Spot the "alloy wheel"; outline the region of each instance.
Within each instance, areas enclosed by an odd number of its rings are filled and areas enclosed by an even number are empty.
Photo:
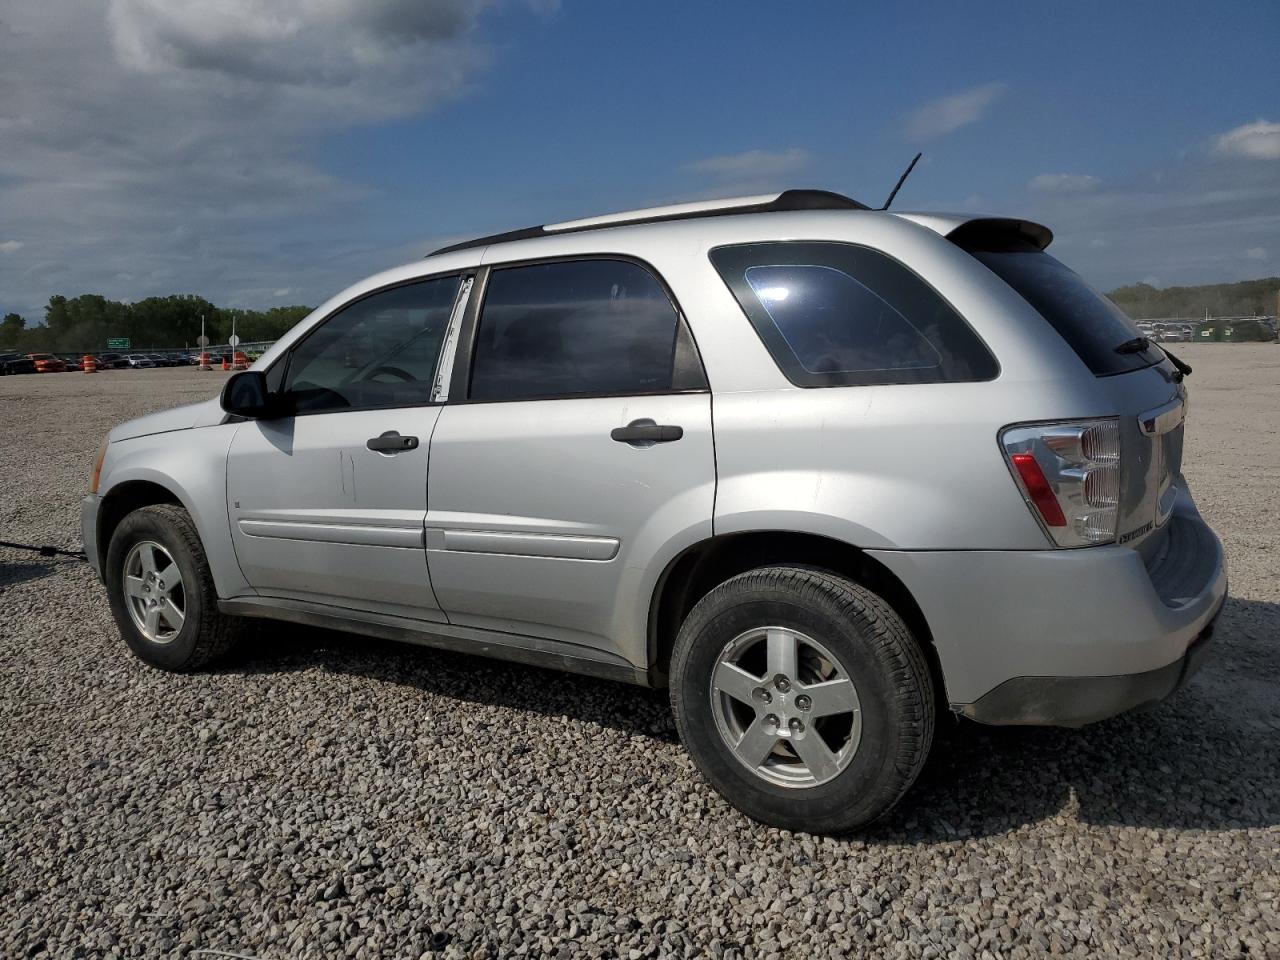
[[[157,644],[168,644],[176,637],[185,622],[186,610],[186,594],[180,569],[173,557],[165,547],[155,541],[140,541],[131,548],[125,559],[122,585],[127,606],[135,626],[146,639]]]
[[[807,788],[829,782],[848,766],[858,749],[862,731],[860,701],[852,678],[834,654],[821,642],[795,630],[777,625],[749,629],[726,644],[716,661],[710,684],[713,712],[720,735],[738,761],[762,779],[784,787]]]

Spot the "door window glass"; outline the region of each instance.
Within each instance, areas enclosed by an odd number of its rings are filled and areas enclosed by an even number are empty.
[[[495,269],[489,277],[475,346],[469,397],[479,400],[523,400],[555,397],[658,393],[685,388],[678,375],[673,377],[678,343],[684,336],[680,319],[664,288],[646,268],[627,260],[591,259]]]
[[[296,412],[414,405],[430,402],[437,362],[461,278],[455,276],[430,280],[392,288],[358,300],[325,321],[293,350],[288,364],[284,393]]]

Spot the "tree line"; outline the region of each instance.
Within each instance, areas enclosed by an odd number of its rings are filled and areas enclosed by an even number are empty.
[[[1160,288],[1144,283],[1129,285],[1110,291],[1107,295],[1133,319],[1152,319],[1171,318],[1202,319],[1207,312],[1214,317],[1277,316],[1277,295],[1280,290],[1280,276],[1242,282]]]
[[[29,352],[105,351],[107,338],[129,338],[133,349],[195,348],[203,320],[212,344],[224,344],[234,329],[244,342],[275,340],[311,311],[311,307],[296,305],[259,310],[219,308],[202,297],[191,295],[154,296],[132,303],[110,300],[98,294],[85,294],[71,299],[57,294],[49,299],[43,323],[32,324],[14,312],[0,320],[0,351]],[[1133,318],[1202,318],[1207,310],[1211,316],[1276,316],[1280,276],[1236,283],[1158,288],[1142,282],[1110,291],[1107,295]]]
[[[198,295],[175,295],[148,298],[132,303],[111,300],[93,293],[72,298],[54,295],[45,308],[44,322],[32,324],[16,313],[8,313],[0,322],[0,351],[61,353],[87,351],[104,352],[108,338],[129,338],[132,349],[195,348],[201,331],[201,316],[212,345],[226,343],[233,328],[243,342],[275,340],[311,311],[310,307],[297,305],[258,310],[220,308]]]

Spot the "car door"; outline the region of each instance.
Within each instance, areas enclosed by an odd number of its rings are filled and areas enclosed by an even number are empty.
[[[686,546],[710,535],[715,486],[710,397],[696,348],[671,296],[653,273],[640,263],[614,258],[589,258],[491,268],[484,280],[483,306],[465,323],[451,390],[432,439],[427,525],[428,561],[438,600],[454,624],[558,641],[639,666],[644,664],[647,608],[657,570]]]
[[[375,292],[343,307],[302,339],[268,374],[269,383],[277,384],[284,416],[244,422],[237,430],[228,455],[228,509],[233,542],[244,577],[259,594],[436,621],[444,620],[432,591],[423,545],[430,438],[441,409],[433,400],[439,359],[452,318],[457,316],[470,283],[457,275],[427,279]]]

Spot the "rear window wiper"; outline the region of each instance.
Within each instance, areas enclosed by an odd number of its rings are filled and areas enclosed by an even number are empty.
[[[1175,382],[1181,382],[1184,377],[1192,373],[1192,367],[1177,357],[1172,353],[1162,346],[1161,350],[1177,370]]]
[[[1139,336],[1128,340],[1127,340],[1114,347],[1114,352],[1121,354],[1129,354],[1142,352],[1150,346],[1151,342],[1146,336]]]

